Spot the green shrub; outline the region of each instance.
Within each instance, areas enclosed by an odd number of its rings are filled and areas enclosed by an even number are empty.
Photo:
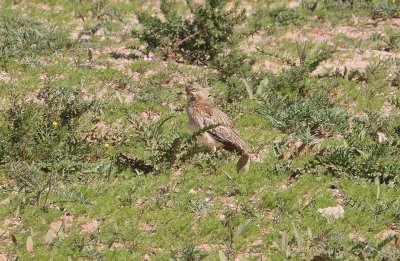
[[[383,40],[384,44],[383,49],[388,52],[393,51],[399,50],[400,46],[400,31],[398,30],[393,30],[389,29],[385,35],[382,40]]]
[[[294,59],[283,57],[278,53],[266,53],[284,62],[290,66],[282,70],[282,72],[276,75],[269,73],[265,80],[268,81],[268,91],[277,92],[281,94],[291,96],[304,95],[310,90],[309,83],[313,80],[310,76],[310,73],[314,71],[318,67],[320,63],[332,57],[333,51],[329,46],[323,45],[317,45],[312,42],[304,42],[306,43],[296,45],[296,56],[299,63],[294,62]],[[266,93],[266,89],[261,92]],[[259,87],[263,87],[260,84]]]
[[[383,117],[376,113],[367,113],[367,116],[362,118],[353,116],[342,108],[331,103],[324,93],[317,92],[305,97],[298,96],[293,98],[276,94],[264,95],[259,111],[262,115],[266,115],[272,122],[274,126],[289,135],[293,134],[308,144],[317,137],[325,139],[333,135],[332,141],[313,151],[312,156],[305,170],[310,171],[330,173],[339,176],[355,177],[374,180],[378,177],[380,182],[398,182],[400,175],[400,163],[396,159],[400,156],[398,139],[399,135],[400,117]],[[379,141],[377,137],[378,133],[387,137]]]
[[[253,58],[248,56],[247,54],[240,50],[233,50],[231,52],[217,56],[214,60],[210,62],[210,65],[217,70],[218,70],[220,78],[225,83],[230,77],[234,76],[244,78],[250,78],[255,74],[252,70],[252,66],[255,62]]]
[[[349,115],[341,108],[331,103],[327,97],[322,93],[316,93],[306,97],[299,97],[291,99],[287,97],[274,94],[266,96],[263,104],[259,110],[260,113],[270,118],[274,126],[286,133],[290,134],[292,133],[301,134],[305,132],[316,135],[319,131],[340,132],[345,126],[346,128]]]
[[[80,86],[67,88],[49,83],[40,89],[33,101],[27,101],[24,97],[15,95],[11,103],[1,112],[2,124],[0,128],[0,137],[2,148],[0,152],[0,169],[5,171],[10,179],[15,181],[14,185],[23,193],[25,200],[19,204],[19,208],[23,208],[25,204],[34,204],[40,206],[47,207],[47,199],[50,192],[57,182],[69,180],[86,180],[91,177],[90,173],[109,173],[111,164],[105,160],[92,163],[91,158],[98,153],[94,144],[90,144],[83,130],[84,124],[81,120],[82,116],[95,112],[94,102],[85,102],[80,91]]]
[[[217,56],[214,60],[209,63],[211,67],[218,71],[217,77],[219,81],[226,85],[227,85],[226,99],[230,102],[239,98],[245,96],[245,92],[243,88],[243,84],[241,79],[246,79],[247,82],[254,83],[259,82],[263,75],[262,73],[256,73],[252,70],[252,66],[255,62],[253,58],[248,56],[247,54],[240,50],[234,50],[234,51],[224,54]]]
[[[14,94],[11,101],[10,107],[1,113],[5,121],[1,126],[1,131],[0,133],[2,145],[2,153],[0,162],[6,161],[6,158],[23,155],[31,155],[34,147],[33,140],[33,135],[31,132],[35,118],[35,105],[23,103],[22,98]],[[24,144],[24,147],[19,145]]]
[[[110,1],[100,0],[98,1],[92,1],[89,5],[87,10],[79,10],[81,17],[89,17],[94,18],[85,23],[84,29],[79,33],[78,38],[82,37],[84,35],[90,36],[94,35],[101,29],[105,29],[106,33],[107,34],[119,28],[124,21],[124,15],[123,11],[119,8],[109,3]]]
[[[399,117],[383,118],[377,114],[370,113],[367,118],[352,118],[349,122],[347,127],[342,131],[343,135],[343,140],[342,145],[329,146],[323,149],[310,163],[313,168],[320,166],[324,167],[326,171],[336,175],[343,175],[374,180],[378,177],[380,182],[387,182],[392,181],[399,182],[400,172],[400,162],[397,160],[400,155],[397,129],[400,125],[400,121]],[[376,136],[378,132],[383,132],[388,138],[379,142]]]
[[[261,8],[256,10],[249,20],[251,27],[255,30],[267,29],[274,30],[280,26],[285,26],[293,24],[298,26],[304,18],[299,14],[297,10],[291,9],[285,5],[280,5],[276,6],[272,5],[268,5],[267,7]]]
[[[45,86],[39,92],[37,96],[38,102],[27,102],[21,97],[16,96],[9,107],[4,112],[4,124],[1,129],[1,136],[8,153],[3,156],[10,159],[17,157],[21,160],[51,160],[54,156],[54,152],[58,151],[61,157],[68,155],[77,154],[81,153],[85,146],[87,145],[82,133],[79,133],[79,120],[81,116],[91,111],[94,103],[84,101],[79,88],[68,88],[57,86]]]
[[[355,117],[340,107],[331,103],[323,94],[318,92],[306,97],[289,98],[284,96],[274,95],[265,96],[259,111],[262,115],[266,115],[272,122],[274,126],[288,135],[294,135],[302,140],[305,146],[317,138],[325,140],[326,138],[333,137],[322,146],[314,149],[314,145],[309,145],[311,157],[304,171],[329,173],[338,176],[355,177],[372,180],[378,178],[380,182],[399,182],[400,172],[400,164],[397,159],[400,155],[399,150],[400,145],[398,141],[399,134],[400,118],[396,117],[385,118],[375,113],[370,113],[364,118]],[[386,137],[379,141],[377,137],[379,132]],[[292,156],[297,157],[300,151],[294,152]]]
[[[71,44],[70,38],[66,32],[55,28],[49,28],[37,21],[17,16],[0,17],[0,61],[5,61],[11,58],[21,58],[27,56],[48,55],[67,47]]]
[[[354,115],[335,103],[326,90],[320,88],[318,80],[309,75],[317,66],[320,62],[330,56],[331,52],[327,48],[320,51],[310,51],[311,47],[307,44],[297,47],[297,54],[300,61],[299,65],[293,65],[279,74],[275,75],[270,74],[256,87],[256,91],[245,81],[250,98],[256,99],[260,102],[259,113],[269,118],[274,126],[289,136],[293,136],[302,140],[301,148],[295,149],[291,148],[290,138],[282,143],[290,152],[290,158],[298,157],[303,149],[309,152],[304,171],[321,172],[373,180],[377,178],[382,182],[397,181],[400,176],[400,165],[396,159],[400,156],[398,148],[398,143],[400,120],[399,116],[384,117],[378,113],[366,112],[366,116],[362,117]],[[381,76],[383,67],[380,62],[367,67],[371,83],[369,87]],[[324,145],[316,147],[313,143],[317,138],[326,141]],[[291,172],[291,161],[284,163],[287,169]],[[378,140],[377,134],[387,137]],[[395,99],[392,103],[397,104]]]
[[[172,57],[176,60],[182,59],[194,64],[205,64],[209,61],[214,59],[217,55],[235,44],[234,27],[245,20],[244,11],[237,13],[237,8],[227,11],[224,9],[226,1],[222,0],[207,0],[204,5],[197,5],[187,0],[187,5],[193,18],[180,17],[177,12],[173,2],[165,0],[161,1],[161,11],[165,19],[165,22],[158,17],[154,17],[146,13],[139,13],[139,22],[143,25],[143,29],[134,31],[140,40],[144,41],[147,45],[148,52],[156,50],[160,52],[165,58]]]
[[[381,1],[375,4],[371,11],[372,17],[373,19],[389,17],[390,18],[396,18],[400,17],[400,4],[389,0],[385,0],[387,1]]]

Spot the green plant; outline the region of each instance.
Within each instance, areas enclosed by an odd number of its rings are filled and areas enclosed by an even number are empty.
[[[378,178],[380,182],[384,183],[391,182],[398,182],[400,175],[400,164],[394,159],[399,157],[398,148],[399,145],[396,139],[390,139],[382,141],[377,140],[376,136],[377,132],[383,128],[388,129],[389,133],[395,133],[394,126],[386,121],[375,117],[375,119],[371,117],[371,119],[354,119],[349,123],[349,127],[343,132],[344,136],[343,145],[329,146],[323,149],[315,159],[310,162],[312,167],[322,166],[329,172],[338,175],[354,176],[367,179],[374,180]],[[371,122],[378,124],[371,125]],[[394,120],[398,123],[398,118]],[[353,130],[350,126],[355,126]]]
[[[212,160],[207,157],[205,158],[201,156],[204,149],[198,147],[197,143],[195,142],[198,135],[216,126],[213,125],[207,126],[191,134],[187,133],[182,133],[178,131],[176,126],[165,126],[174,117],[170,116],[165,118],[159,122],[151,124],[144,124],[139,120],[135,118],[130,118],[129,121],[135,125],[133,136],[134,140],[133,147],[140,148],[147,148],[136,155],[119,155],[116,159],[118,164],[123,168],[129,166],[134,170],[138,172],[151,173],[160,173],[171,167],[178,167],[185,162],[192,161],[195,165],[200,161],[208,159],[211,166],[216,171],[219,160]],[[216,156],[223,156],[223,154],[217,153]]]
[[[290,66],[284,69],[280,73],[275,75],[269,72],[264,79],[260,79],[259,84],[256,84],[260,95],[265,94],[271,91],[280,93],[280,94],[293,96],[300,95],[305,96],[309,89],[308,85],[310,85],[310,73],[314,71],[322,62],[330,58],[334,52],[329,46],[323,45],[318,45],[312,42],[307,42],[300,44],[296,44],[295,53],[300,63],[296,63],[294,58],[283,57],[279,54],[267,51],[261,51],[264,53],[276,57]],[[248,91],[253,89],[251,86]],[[263,86],[263,84],[267,85],[269,86]],[[269,88],[267,90],[263,88]]]
[[[289,134],[294,133],[298,134],[308,132],[313,135],[317,135],[321,132],[340,132],[343,128],[347,126],[348,116],[344,110],[330,103],[330,102],[324,94],[317,93],[307,97],[300,97],[292,99],[282,96],[278,96],[270,95],[265,98],[263,106],[258,110],[262,114],[268,116],[276,127]]]
[[[374,6],[386,2],[375,0],[303,0],[283,6],[279,1],[240,1],[235,16],[241,7],[246,8],[246,22],[235,25],[229,40],[212,60],[190,64],[190,50],[174,50],[168,63],[157,58],[163,47],[152,49],[149,59],[144,59],[143,49],[146,43],[130,36],[130,31],[146,29],[135,20],[143,10],[169,24],[156,1],[9,1],[1,1],[0,47],[6,35],[14,41],[18,57],[10,52],[0,69],[0,256],[13,260],[87,260],[355,260],[398,260],[400,256],[397,232],[400,227],[399,173],[400,101],[397,53],[399,41],[396,37],[395,20],[384,17],[372,22],[366,18]],[[212,152],[198,143],[187,127],[186,99],[176,94],[184,89],[183,84],[197,77],[199,82],[212,88],[216,104],[232,116],[252,155],[249,174],[237,174],[234,170],[236,156],[222,150]],[[79,39],[59,48],[47,44],[47,40],[56,30]],[[177,22],[195,18],[185,1],[168,2],[178,14]],[[345,211],[344,217],[336,219],[322,217],[317,209],[341,205]],[[314,69],[331,65],[340,68],[322,76]],[[29,21],[22,26],[5,27],[12,19]],[[233,1],[227,1],[220,13],[235,9]],[[371,62],[363,71],[352,59]],[[318,35],[317,42],[327,40],[327,45],[302,41]],[[19,28],[33,36],[13,38]],[[260,24],[259,31],[250,37],[252,22]],[[390,54],[381,52],[387,45],[392,46]],[[274,73],[268,70],[268,62],[274,63]],[[192,1],[206,8],[205,1]]]
[[[111,4],[107,1],[103,0],[97,0],[86,3],[78,3],[77,6],[76,14],[81,20],[85,21],[83,30],[79,31],[78,38],[80,38],[84,35],[92,36],[99,32],[100,29],[103,29],[105,34],[109,34],[113,31],[117,31],[120,27],[120,25],[124,20],[124,14],[123,10],[116,5]]]
[[[389,52],[391,51],[398,50],[400,47],[399,41],[400,37],[400,31],[397,31],[389,30],[383,39],[384,43],[385,43],[384,50]]]
[[[396,58],[393,62],[393,64],[388,73],[388,75],[386,80],[391,86],[395,87],[399,87],[400,85],[400,72],[399,67],[400,61],[397,59]],[[400,106],[395,105],[398,107]]]
[[[179,16],[173,2],[169,1],[163,0],[160,7],[166,21],[162,21],[159,17],[153,17],[146,13],[139,13],[139,22],[143,25],[143,29],[139,31],[133,31],[136,36],[147,44],[147,52],[158,50],[165,58],[172,57],[176,60],[183,59],[193,64],[205,64],[213,59],[219,54],[235,44],[234,27],[244,21],[244,12],[237,13],[237,7],[227,12],[224,8],[225,4],[225,0],[207,0],[205,5],[197,5],[187,0],[187,6],[193,18],[184,18]]]
[[[395,18],[400,16],[400,5],[394,1],[386,0],[375,4],[372,9],[371,12],[373,20],[374,19],[385,17]]]
[[[299,25],[304,18],[301,16],[297,10],[289,8],[285,5],[279,4],[277,5],[269,5],[263,8],[260,8],[256,10],[249,20],[251,26],[253,30],[258,31],[262,29],[268,29],[272,31],[277,30],[275,28],[290,25]]]
[[[209,63],[212,68],[218,71],[217,78],[218,76],[218,82],[223,84],[227,86],[228,91],[226,93],[226,97],[229,102],[236,100],[240,97],[242,97],[245,93],[242,87],[242,83],[241,79],[245,79],[250,83],[259,82],[261,77],[263,77],[263,73],[256,73],[251,69],[255,62],[255,59],[247,54],[243,51],[237,49],[225,54],[218,55],[214,60]]]
[[[68,47],[72,44],[67,33],[59,29],[46,27],[41,23],[35,20],[19,17],[21,16],[4,16],[0,18],[0,61],[4,62],[11,58],[19,58],[27,56],[47,55]]]
[[[47,207],[49,195],[57,182],[71,178],[70,174],[74,174],[85,168],[89,169],[94,166],[86,161],[90,156],[90,146],[80,127],[80,120],[82,116],[93,112],[94,102],[88,102],[84,100],[79,88],[67,88],[59,86],[53,86],[47,82],[44,87],[39,90],[35,102],[27,102],[22,96],[15,94],[10,105],[2,113],[3,122],[0,133],[3,147],[1,162],[1,169],[7,170],[7,175],[16,181],[16,185],[24,194],[26,199],[21,208],[26,204],[31,203],[41,207]]]
[[[199,250],[192,244],[187,244],[189,245],[186,245],[182,248],[179,260],[184,261],[191,261],[202,260],[206,255]]]

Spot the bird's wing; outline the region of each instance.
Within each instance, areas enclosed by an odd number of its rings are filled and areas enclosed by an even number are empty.
[[[198,122],[201,127],[218,124],[218,126],[212,129],[207,131],[213,137],[224,145],[225,149],[234,151],[243,152],[245,148],[244,142],[238,133],[233,124],[230,120],[227,115],[218,109],[210,106],[203,106],[197,109],[193,114],[194,120]]]
[[[207,132],[214,138],[218,141],[224,144],[224,148],[228,150],[240,152],[244,152],[245,148],[245,144],[244,142],[236,130],[236,129],[229,127],[223,126],[219,126],[217,127],[212,129],[208,131]]]
[[[199,126],[204,127],[208,125],[214,125],[219,124],[217,125],[224,126],[234,128],[233,124],[227,115],[218,109],[209,105],[210,104],[201,104],[197,106],[190,108],[192,117],[199,125]]]

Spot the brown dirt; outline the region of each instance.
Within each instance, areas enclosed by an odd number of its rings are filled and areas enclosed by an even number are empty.
[[[319,43],[326,43],[333,46],[335,37],[339,35],[343,35],[349,38],[367,40],[375,34],[385,35],[385,28],[389,25],[395,26],[400,23],[400,19],[391,19],[386,22],[377,22],[368,17],[353,17],[350,21],[344,22],[334,27],[328,22],[315,26],[306,26],[301,29],[296,29],[285,33],[279,38],[284,40],[288,40],[295,43],[303,43],[307,41],[313,41]],[[328,68],[333,69],[337,69],[340,73],[346,70],[357,70],[363,73],[370,62],[371,58],[375,57],[384,58],[398,58],[397,54],[383,51],[351,49],[349,50],[344,49],[339,51],[341,52],[340,57],[336,57],[321,64],[314,74],[319,75],[327,71]],[[240,48],[247,52],[257,52],[256,46],[266,45],[271,49],[280,39],[259,33],[252,36],[250,36],[246,42],[241,44]],[[287,66],[269,57],[255,64],[253,70],[267,69],[274,73],[278,73]]]
[[[267,58],[269,59],[265,59],[263,62],[255,64],[252,69],[255,71],[259,71],[268,70],[275,74],[279,73],[280,72],[285,68],[287,68],[287,66],[285,65],[283,65],[279,62],[273,61],[272,58]]]
[[[206,252],[210,252],[215,249],[217,249],[218,246],[213,244],[203,243],[204,244],[197,245],[196,248],[202,251]]]
[[[342,192],[342,191],[337,188],[331,188],[330,190],[332,194],[332,196],[337,200],[335,200],[337,205],[342,205],[344,204],[346,200],[345,196]]]
[[[237,203],[235,198],[234,197],[230,197],[218,196],[220,197],[216,197],[216,201],[217,200],[223,203],[224,207],[229,208],[233,210],[240,211],[241,209],[240,205]]]
[[[33,4],[33,7],[44,11],[49,11],[50,9],[48,5],[43,3],[37,3]]]
[[[290,1],[287,5],[289,8],[293,9],[297,8],[301,6],[301,2],[303,1]]]
[[[150,110],[148,110],[141,113],[140,114],[140,119],[147,123],[154,123],[160,120],[161,116],[157,113]]]
[[[149,233],[153,233],[157,230],[156,229],[155,225],[145,222],[141,220],[138,225],[141,230]]]
[[[379,239],[380,238],[382,240],[394,235],[396,237],[392,240],[394,245],[395,246],[400,249],[400,229],[392,228],[384,230],[377,235]]]
[[[367,240],[364,236],[359,233],[361,232],[355,231],[357,232],[353,232],[349,234],[349,238],[354,239],[352,240],[356,240],[360,242],[365,242]]]
[[[270,147],[267,145],[263,145],[258,148],[256,152],[252,153],[251,154],[251,161],[260,163],[264,162],[265,158],[269,155],[270,151]]]
[[[84,101],[90,102],[94,100],[99,100],[104,99],[104,98],[108,93],[108,88],[102,88],[94,91],[93,90],[85,89],[82,90],[82,93]]]
[[[395,29],[398,29],[400,26],[400,18],[388,18],[390,19],[385,18],[384,19],[380,19],[374,20],[370,19],[378,26],[389,26]]]
[[[62,224],[65,228],[70,227],[73,220],[73,216],[69,214],[66,213],[50,224],[50,227],[45,237],[46,238],[46,242],[50,243],[51,242],[59,235]]]
[[[399,58],[399,54],[389,52],[374,50],[362,50],[360,49],[350,50],[343,49],[341,52],[340,57],[333,58],[325,61],[321,63],[319,67],[313,72],[313,75],[323,75],[330,71],[337,72],[343,74],[347,74],[352,71],[358,71],[359,73],[364,74],[366,69],[371,63],[375,59],[388,59]]]
[[[0,71],[0,82],[8,83],[12,81],[12,79],[10,75],[6,72],[4,71]]]
[[[146,204],[146,202],[149,200],[146,198],[140,198],[136,201],[135,206],[135,207],[139,208],[143,208]]]
[[[10,218],[5,218],[3,221],[3,222],[0,227],[1,228],[8,230],[12,230],[22,225],[22,222],[20,218],[18,217],[14,217]]]
[[[4,252],[0,252],[0,261],[16,261],[18,260],[18,256],[16,255],[14,255],[5,251]]]
[[[83,21],[80,19],[77,20],[80,21],[76,23],[78,23],[75,28],[71,33],[71,37],[73,40],[77,40],[79,37],[84,28]]]
[[[271,37],[262,33],[256,33],[252,35],[250,35],[247,39],[247,41],[240,44],[239,47],[241,49],[244,51],[249,52],[255,52],[256,50],[256,46],[258,46],[264,44],[273,44],[275,39],[274,37]]]
[[[282,39],[289,40],[293,42],[305,42],[311,39],[309,38],[311,37],[307,37],[304,32],[299,29],[295,29],[295,30],[287,32],[282,36]]]
[[[1,224],[0,222],[0,241],[4,242],[8,242],[8,244],[12,244],[12,235],[16,236],[11,232],[22,226],[22,222],[20,218],[18,217],[12,217],[10,218],[5,218]],[[6,252],[1,253],[0,251],[0,259],[2,255],[8,256],[6,255],[10,254]]]
[[[81,230],[82,232],[87,233],[92,233],[97,230],[100,225],[100,222],[98,220],[94,219],[90,220],[89,221],[82,225]]]
[[[285,33],[281,38],[289,40],[293,42],[299,42],[314,41],[318,43],[326,43],[332,46],[335,36],[342,34],[349,38],[359,39],[364,40],[368,39],[375,34],[384,34],[384,30],[383,26],[379,27],[376,27],[370,18],[362,17],[354,17],[352,21],[345,22],[338,25],[334,27],[329,23],[324,23],[315,27],[306,26],[305,28],[301,29],[297,29]]]

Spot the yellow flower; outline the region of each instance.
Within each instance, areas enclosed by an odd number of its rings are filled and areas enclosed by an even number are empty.
[[[110,147],[111,146],[107,143],[105,143],[104,146],[106,149]]]
[[[59,123],[57,121],[53,121],[52,124],[54,127],[58,127]]]

